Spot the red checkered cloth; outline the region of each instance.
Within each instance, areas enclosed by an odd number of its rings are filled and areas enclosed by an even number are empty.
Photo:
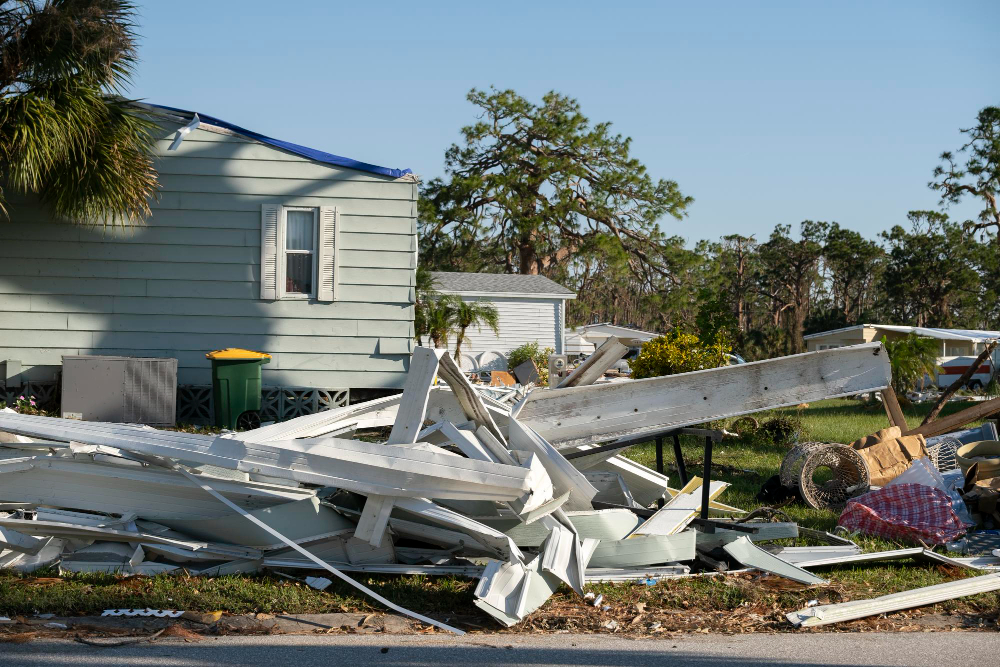
[[[920,484],[894,484],[858,497],[848,502],[837,524],[849,530],[882,537],[887,539],[930,544],[940,544],[951,541],[964,534],[967,529],[954,511],[950,497],[941,490]]]

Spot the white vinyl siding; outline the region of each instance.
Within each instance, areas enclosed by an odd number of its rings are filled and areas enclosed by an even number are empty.
[[[562,299],[552,298],[505,297],[499,296],[491,298],[463,296],[463,300],[491,302],[496,308],[499,316],[499,336],[495,335],[488,327],[483,327],[480,332],[475,326],[466,331],[467,342],[463,347],[463,354],[475,354],[485,351],[498,351],[506,354],[511,350],[523,344],[538,341],[540,348],[550,347],[560,353],[563,348]],[[452,349],[455,341],[451,341]]]
[[[263,384],[333,388],[402,387],[412,346],[417,190],[414,182],[321,164],[245,139],[198,129],[188,135],[175,152],[165,153],[177,125],[160,130],[155,163],[162,188],[148,222],[122,231],[56,222],[44,207],[8,192],[10,220],[0,220],[0,366],[7,359],[20,360],[25,380],[54,380],[63,354],[97,354],[174,357],[178,359],[180,384],[210,384],[210,367],[204,352],[225,347],[243,347],[272,353],[271,363],[263,367]],[[332,257],[326,258],[322,241],[315,246],[317,272],[332,263],[332,280],[315,280],[316,298],[277,299],[278,241],[262,225],[269,204],[278,218],[281,206],[316,209],[319,227],[334,220],[335,238]],[[269,256],[275,260],[274,282],[263,280]],[[261,252],[272,241],[275,253]]]

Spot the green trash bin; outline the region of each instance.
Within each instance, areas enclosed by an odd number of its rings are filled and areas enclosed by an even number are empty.
[[[206,357],[212,362],[212,377],[215,425],[222,428],[248,430],[260,427],[261,391],[261,367],[272,359],[269,354],[236,348],[227,348],[207,353]]]

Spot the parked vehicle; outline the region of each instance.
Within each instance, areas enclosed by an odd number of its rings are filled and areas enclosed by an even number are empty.
[[[936,385],[941,388],[945,388],[949,386],[956,380],[975,362],[977,357],[971,356],[960,356],[958,357],[941,357],[939,365],[939,370],[936,380]],[[980,390],[988,384],[993,374],[993,362],[987,358],[980,366],[968,381],[966,387],[971,390]]]

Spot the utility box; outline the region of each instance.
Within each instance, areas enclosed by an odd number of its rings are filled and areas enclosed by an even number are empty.
[[[550,388],[556,388],[564,377],[568,374],[568,357],[564,354],[551,354],[548,359],[549,381]]]
[[[61,414],[63,418],[105,422],[146,424],[157,426],[171,426],[175,424],[177,383],[177,360],[172,358],[141,358],[109,356],[63,355]]]

